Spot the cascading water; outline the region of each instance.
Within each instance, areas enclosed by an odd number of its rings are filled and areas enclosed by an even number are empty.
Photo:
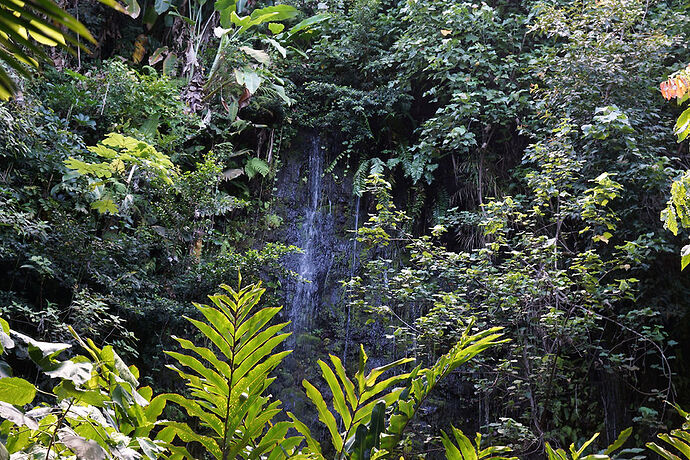
[[[324,153],[321,147],[319,138],[315,135],[311,140],[308,164],[309,171],[308,180],[309,200],[306,204],[299,245],[304,250],[300,258],[297,273],[301,276],[291,302],[290,318],[295,332],[303,332],[309,328],[318,304],[319,281],[316,276],[320,268],[317,262],[317,253],[319,249],[320,228],[319,224],[320,216],[319,207],[322,188],[323,164]]]

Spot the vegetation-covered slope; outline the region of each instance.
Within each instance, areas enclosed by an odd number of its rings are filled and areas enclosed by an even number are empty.
[[[0,4],[0,52],[8,75],[0,74],[0,151],[0,302],[6,363],[0,376],[1,435],[13,459],[75,454],[78,458],[189,458],[375,457],[482,458],[507,452],[474,446],[462,432],[483,432],[483,443],[508,446],[521,458],[565,458],[568,445],[582,446],[598,431],[588,450],[626,458],[655,455],[642,446],[683,419],[667,402],[688,408],[687,279],[682,271],[690,257],[681,232],[690,226],[687,191],[689,53],[686,44],[690,15],[685,3],[620,0],[566,2],[340,1],[274,3],[251,1],[131,2],[121,5],[40,2]],[[265,309],[252,310],[263,292],[258,286],[217,289],[238,277],[266,285]],[[620,453],[619,433],[637,447]],[[142,372],[125,371],[117,352]],[[682,431],[669,440],[684,452]],[[210,295],[215,307],[193,306]],[[179,346],[196,353],[194,360],[179,353]],[[73,356],[81,344],[89,356]]]

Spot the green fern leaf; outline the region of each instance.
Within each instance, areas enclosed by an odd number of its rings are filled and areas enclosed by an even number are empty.
[[[220,285],[225,293],[209,297],[213,305],[194,304],[206,321],[187,318],[212,344],[212,348],[203,347],[187,339],[175,338],[185,352],[165,352],[183,367],[168,366],[188,382],[189,396],[165,395],[168,400],[177,404],[209,431],[207,435],[192,434],[179,425],[169,423],[162,432],[169,443],[176,436],[183,440],[200,442],[216,459],[257,458],[269,452],[276,452],[279,459],[284,452],[294,451],[301,441],[301,437],[286,438],[289,421],[272,425],[271,421],[280,411],[280,402],[263,394],[274,379],[269,375],[291,351],[273,352],[291,334],[282,332],[288,323],[269,325],[281,308],[256,308],[264,291],[258,284],[236,290],[226,285]]]
[[[457,368],[488,348],[507,341],[501,338],[500,328],[493,328],[474,334],[469,333],[475,321],[472,321],[456,345],[447,353],[440,358],[432,367],[427,369],[417,368],[410,373],[408,387],[397,400],[390,416],[386,436],[382,438],[382,448],[391,452],[398,445],[409,422],[423,402],[439,382]]]
[[[442,443],[445,449],[446,458],[450,460],[517,460],[517,457],[505,457],[499,454],[512,452],[509,447],[501,446],[496,446],[490,447],[480,450],[480,445],[481,437],[478,433],[474,446],[468,437],[459,429],[452,427],[453,436],[456,442],[455,444],[446,433],[442,431]]]
[[[248,160],[245,166],[245,172],[250,180],[258,174],[259,174],[263,177],[266,177],[270,171],[270,166],[263,160],[259,158],[253,157]]]
[[[343,448],[343,441],[337,427],[337,423],[335,418],[328,408],[322,395],[317,388],[310,384],[307,380],[303,380],[303,385],[307,391],[307,395],[314,404],[316,406],[320,421],[325,424],[329,431],[333,445],[339,453]]]
[[[338,357],[330,356],[334,369],[322,361],[317,362],[333,396],[333,405],[343,424],[343,432],[339,432],[336,417],[329,409],[321,393],[307,380],[302,381],[308,397],[316,407],[320,420],[328,429],[334,447],[338,455],[346,454],[352,458],[369,458],[374,449],[378,449],[381,432],[377,428],[381,424],[371,419],[385,413],[385,409],[398,400],[404,388],[393,388],[396,383],[406,380],[410,374],[401,374],[387,379],[381,382],[376,381],[384,372],[412,361],[412,359],[401,359],[381,367],[375,368],[365,375],[368,356],[360,345],[359,367],[354,377],[358,387],[347,376],[343,365]],[[309,444],[310,434],[304,431],[300,425],[295,424],[295,428],[307,439],[308,445],[311,449],[317,447]]]

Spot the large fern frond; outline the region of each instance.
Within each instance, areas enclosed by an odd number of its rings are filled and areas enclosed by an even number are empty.
[[[181,439],[200,442],[216,459],[257,458],[268,452],[278,452],[271,458],[283,458],[295,448],[302,438],[286,438],[289,423],[269,423],[279,411],[280,402],[263,393],[274,379],[270,374],[291,351],[273,352],[290,334],[282,331],[289,323],[269,324],[282,308],[278,307],[257,307],[264,290],[258,283],[236,290],[227,285],[220,286],[227,293],[209,296],[213,305],[194,304],[206,321],[187,318],[212,345],[208,348],[183,338],[174,338],[186,352],[165,352],[178,361],[181,367],[171,366],[187,383],[190,396],[166,395],[167,399],[182,406],[190,416],[196,418],[208,433],[204,435],[196,434],[181,424],[168,423],[168,432],[178,435]]]
[[[440,381],[460,366],[466,363],[488,348],[507,341],[502,338],[501,328],[493,328],[474,334],[469,333],[474,323],[474,319],[464,332],[460,339],[452,349],[444,355],[430,368],[417,367],[410,374],[410,384],[396,403],[389,419],[387,431],[382,440],[382,448],[392,452],[397,447],[409,422],[430,393]]]
[[[354,381],[349,378],[341,361],[337,356],[330,355],[331,366],[322,360],[317,361],[323,376],[332,394],[332,405],[335,412],[330,410],[320,391],[307,380],[303,380],[307,395],[316,407],[320,420],[327,428],[338,458],[362,459],[367,458],[380,447],[380,435],[385,431],[384,415],[386,411],[399,397],[405,387],[396,385],[408,379],[409,373],[398,374],[380,381],[379,378],[387,371],[414,360],[401,359],[380,367],[372,369],[369,373],[365,373],[368,356],[360,344],[359,368],[354,377]],[[320,454],[320,448],[307,431],[301,429],[301,424],[296,424],[296,428],[307,440],[309,452]],[[337,428],[340,422],[342,429]]]
[[[545,443],[545,449],[548,460],[606,460],[632,458],[632,459],[645,458],[638,455],[643,449],[635,448],[619,450],[627,440],[632,432],[632,428],[627,428],[621,432],[616,440],[607,447],[598,453],[592,454],[585,454],[586,451],[598,437],[600,433],[595,433],[590,439],[586,441],[577,449],[574,443],[570,445],[567,453],[563,448],[553,449],[549,443]],[[630,458],[626,455],[634,455]]]
[[[690,413],[686,412],[676,405],[675,407],[678,413],[686,420],[681,429],[672,430],[670,433],[661,433],[656,436],[669,445],[667,447],[651,442],[646,444],[647,447],[666,460],[679,460],[686,459],[690,460]],[[676,448],[670,450],[667,448],[669,446]]]

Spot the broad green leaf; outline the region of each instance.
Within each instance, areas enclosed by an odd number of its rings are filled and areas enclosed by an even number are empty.
[[[264,17],[268,15],[272,15],[272,21],[282,21],[288,19],[294,18],[299,14],[299,10],[294,7],[290,5],[282,4],[270,6],[253,10],[250,16],[253,19]]]
[[[54,394],[63,400],[69,398],[73,398],[79,402],[88,404],[97,407],[105,407],[105,404],[110,398],[99,391],[91,390],[81,390],[77,389],[72,381],[66,380],[59,383],[53,390]]]
[[[595,433],[590,439],[583,443],[581,447],[577,450],[575,450],[574,445],[575,444],[571,444],[569,448],[572,455],[574,459],[578,459],[583,454],[585,450],[599,435],[599,433]]]
[[[114,9],[128,15],[133,18],[137,18],[139,16],[141,9],[139,3],[135,0],[124,0],[124,4],[119,2],[116,0],[98,0],[102,3],[109,6]]]
[[[662,457],[667,460],[684,460],[679,457],[673,453],[662,447],[652,442],[645,444],[648,448]]]
[[[556,450],[553,449],[547,441],[545,444],[545,449],[549,460],[568,460],[568,459],[564,450],[560,449]]]
[[[666,442],[674,447],[683,454],[686,458],[690,459],[690,445],[689,445],[677,438],[668,435],[668,434],[663,433],[658,435],[658,438]]]
[[[30,23],[40,31],[40,32],[29,31],[30,35],[38,42],[44,45],[52,47],[56,46],[59,44],[66,45],[65,37],[63,34],[58,32],[53,29],[42,24],[38,21],[35,20]]]
[[[690,262],[690,245],[685,245],[681,250],[681,270],[684,270]]]
[[[368,359],[368,355],[366,353],[362,344],[360,344],[359,359],[358,365],[358,370],[355,375],[355,379],[358,384],[358,393],[362,393],[365,388],[365,379],[364,374],[366,367]]]
[[[30,403],[34,400],[36,393],[36,387],[26,380],[16,377],[0,378],[0,401],[2,401],[13,405],[22,406]]]
[[[287,50],[279,43],[275,40],[271,38],[266,38],[266,41],[273,46],[274,49],[279,52],[282,57],[285,58],[287,54]]]
[[[94,201],[90,204],[91,208],[99,212],[99,214],[104,214],[108,213],[109,214],[114,215],[118,214],[119,210],[118,206],[114,202],[111,198],[105,198]]]
[[[340,359],[336,356],[331,354],[330,357],[332,363],[333,363],[335,371],[339,378],[342,383],[343,388],[348,401],[353,411],[357,409],[357,398],[355,394],[355,388],[353,382],[347,377],[345,369]]]
[[[163,75],[170,76],[175,76],[177,67],[178,60],[176,54],[172,53],[168,53],[168,54],[163,61],[162,69]]]
[[[244,71],[244,84],[248,91],[252,94],[256,93],[257,90],[262,83],[262,79],[256,72],[252,71]]]
[[[55,358],[63,351],[71,347],[71,344],[46,342],[38,341],[16,331],[12,331],[12,334],[17,338],[28,345],[29,357],[40,366],[44,367],[55,362]]]
[[[632,432],[632,427],[629,427],[621,432],[616,440],[610,445],[609,445],[605,451],[605,455],[610,455],[620,448],[628,439]]]
[[[167,46],[163,46],[156,49],[151,55],[148,60],[149,64],[153,66],[164,59],[164,56],[168,54],[169,50]]]
[[[224,395],[228,394],[229,390],[228,384],[224,378],[216,372],[205,367],[200,361],[193,357],[182,353],[166,351],[165,353],[177,360],[181,364],[190,368],[215,386],[215,388],[219,393]]]
[[[103,447],[100,446],[96,441],[71,434],[66,430],[61,430],[59,436],[60,442],[77,455],[77,458],[93,460],[105,460],[107,454]]]
[[[302,383],[306,390],[307,395],[317,408],[319,419],[325,424],[329,431],[333,445],[337,452],[341,452],[343,448],[343,441],[337,427],[337,423],[333,414],[329,411],[321,393],[305,379]]]
[[[313,452],[321,452],[321,448],[319,443],[312,437],[311,432],[307,426],[302,422],[291,412],[287,412],[287,414],[293,422],[295,428],[300,434],[304,435],[308,448]]]
[[[376,381],[380,375],[389,370],[395,367],[414,361],[414,358],[404,358],[392,362],[382,366],[372,369],[366,377],[365,382],[365,387],[369,388],[376,383]]]
[[[10,336],[10,332],[9,323],[0,317],[0,356],[5,352],[5,350],[14,348],[15,344],[13,340],[12,340]]]
[[[85,362],[78,363],[68,360],[59,364],[53,369],[45,371],[47,375],[53,378],[58,378],[71,381],[77,386],[82,385],[91,379],[91,373],[93,369],[93,364]]]
[[[155,0],[154,5],[154,9],[158,15],[162,14],[168,11],[172,5],[172,1],[170,0]]]
[[[216,441],[207,436],[200,435],[191,430],[188,425],[180,422],[165,421],[160,424],[166,427],[163,431],[169,429],[168,433],[164,433],[163,437],[171,435],[179,437],[183,442],[198,442],[203,445],[206,450],[216,458],[218,459],[222,458],[222,452]]]
[[[678,142],[682,142],[690,133],[690,108],[683,111],[677,120],[674,129],[674,134],[676,134],[678,138]]]
[[[352,420],[352,416],[346,405],[344,393],[338,382],[336,375],[328,365],[320,359],[317,363],[321,369],[323,377],[325,378],[333,395],[333,404],[335,409],[342,419],[346,426],[350,426]]]
[[[305,19],[291,28],[287,33],[288,38],[292,38],[302,33],[310,31],[311,27],[328,20],[332,17],[329,13],[320,13]]]
[[[452,442],[448,437],[446,433],[442,431],[442,437],[441,441],[445,449],[445,455],[446,459],[451,460],[464,460],[464,457],[458,447],[454,444]]]
[[[269,30],[274,34],[278,34],[284,30],[285,26],[284,24],[276,23],[269,23],[268,26]]]
[[[269,65],[271,61],[270,56],[266,52],[262,50],[256,49],[246,46],[240,46],[240,50],[255,60],[260,64]]]

